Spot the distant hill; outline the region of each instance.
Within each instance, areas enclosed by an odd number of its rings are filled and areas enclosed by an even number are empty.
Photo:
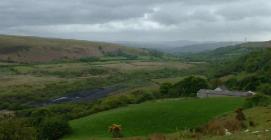
[[[271,41],[268,41],[264,42],[250,42],[239,44],[232,46],[223,47],[208,51],[197,53],[193,54],[183,55],[184,58],[195,61],[222,61],[236,58],[244,55],[249,53],[253,51],[260,50],[266,48],[271,48]]]
[[[115,43],[124,45],[129,47],[136,48],[142,48],[153,49],[162,50],[168,48],[172,48],[181,47],[189,45],[191,45],[199,43],[200,42],[193,41],[183,40],[179,40],[177,41],[123,41],[115,42]]]
[[[229,46],[231,46],[241,43],[239,42],[202,42],[204,43],[189,45],[178,48],[172,48],[168,49],[168,51],[169,53],[177,55],[185,53],[197,53],[206,51],[215,50],[215,49]]]
[[[116,56],[134,56],[149,55],[149,52],[147,50],[130,48],[124,47],[125,46],[110,43],[98,42],[87,41],[66,39],[58,39],[44,38],[24,36],[12,36],[0,35],[0,61],[19,62],[29,63],[32,62],[47,62],[56,60],[71,59],[78,59],[88,57],[93,57]]]
[[[212,50],[222,47],[231,46],[238,44],[240,44],[241,43],[236,41],[234,42],[217,42],[209,41],[205,42],[193,41],[182,40],[178,41],[167,41],[147,42],[130,42],[126,41],[120,42],[115,42],[129,47],[138,48],[146,48],[153,49],[166,53],[177,55],[185,53],[197,53]]]

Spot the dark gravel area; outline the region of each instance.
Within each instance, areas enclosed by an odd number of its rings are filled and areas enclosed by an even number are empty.
[[[49,100],[41,103],[32,103],[32,105],[37,107],[40,106],[45,106],[53,104],[57,104],[71,102],[89,102],[97,100],[105,97],[110,95],[114,92],[124,88],[123,86],[117,85],[118,86],[113,86],[101,88],[94,89],[81,91],[72,92],[68,93],[64,96],[52,99]]]

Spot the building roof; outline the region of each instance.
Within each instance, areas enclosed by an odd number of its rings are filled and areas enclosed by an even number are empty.
[[[224,90],[218,91],[220,90],[214,90],[202,89],[198,91],[198,94],[205,94],[214,95],[218,95],[233,96],[250,96],[253,94],[249,92],[234,91]]]

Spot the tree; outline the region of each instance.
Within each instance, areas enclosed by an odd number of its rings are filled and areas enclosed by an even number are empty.
[[[38,138],[41,140],[56,140],[67,134],[71,133],[71,129],[69,125],[67,120],[62,117],[58,116],[57,116],[49,110],[47,109],[39,109],[34,111],[33,111],[31,115],[31,120],[37,130],[38,134]]]
[[[223,84],[227,85],[225,86],[231,89],[239,89],[241,88],[237,86],[240,85],[237,83],[239,83],[237,79],[234,77],[233,77],[229,79]]]
[[[188,77],[174,85],[172,90],[171,93],[171,95],[173,90],[174,92],[172,93],[179,95],[177,96],[182,96],[191,97],[196,96],[196,93],[201,89],[205,89],[209,87],[208,84],[208,83],[205,79],[200,77],[199,77],[192,76]],[[178,93],[173,93],[176,92]]]
[[[42,140],[56,140],[71,132],[71,128],[66,120],[62,118],[58,117],[50,117],[52,118],[47,118],[43,120],[39,126],[38,130],[39,132],[39,138]]]

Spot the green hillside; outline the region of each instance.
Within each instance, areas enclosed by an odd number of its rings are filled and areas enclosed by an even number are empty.
[[[19,36],[12,36],[0,35],[0,61],[11,62],[22,62],[26,63],[37,62],[47,62],[51,61],[64,60],[86,58],[93,57],[116,56],[132,57],[148,55],[148,53],[146,50],[140,49],[127,48],[119,45],[101,42],[96,42],[76,40],[66,39],[54,39],[33,37]]]
[[[271,88],[271,75],[270,77],[271,71],[271,49],[267,48],[263,48],[265,49],[260,49],[252,52],[239,58],[240,59],[233,60],[217,69],[216,76],[219,80],[230,88],[232,88],[230,89],[249,91],[248,90],[254,91],[258,91],[266,94],[270,94],[269,91]]]
[[[271,47],[271,41],[266,41],[268,42],[252,42],[244,43],[232,46],[223,47],[215,49],[216,50],[208,51],[204,52],[195,54],[182,54],[182,58],[183,57],[189,60],[196,61],[203,61],[216,62],[220,62],[237,59],[238,58],[241,56],[248,54],[251,52],[264,49],[269,48]]]
[[[214,98],[210,99],[173,99],[152,101],[137,105],[131,105],[127,107],[120,108],[104,112],[99,113],[75,120],[71,121],[70,123],[73,130],[73,134],[65,138],[68,140],[81,140],[88,139],[92,137],[111,137],[107,130],[108,126],[115,123],[117,124],[121,124],[123,128],[123,133],[125,137],[130,136],[140,136],[158,132],[163,133],[175,132],[186,128],[194,128],[205,123],[213,117],[223,113],[231,111],[238,107],[242,105],[244,99],[238,98]]]

